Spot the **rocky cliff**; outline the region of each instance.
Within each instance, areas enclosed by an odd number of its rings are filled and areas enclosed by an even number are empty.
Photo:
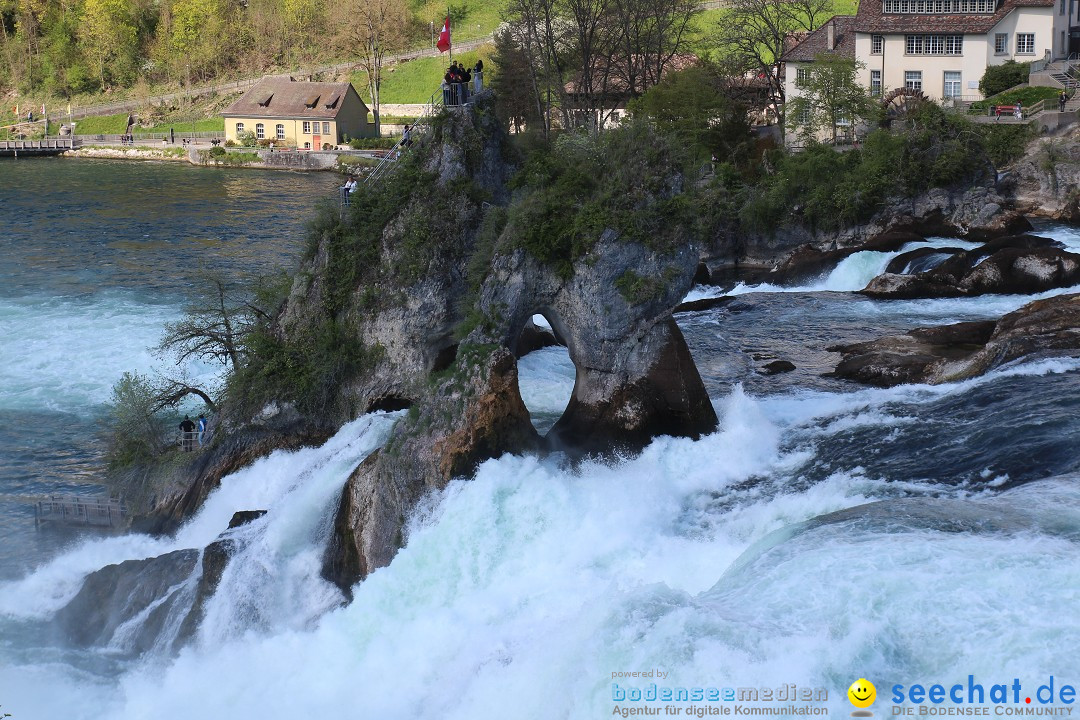
[[[1062,137],[1038,138],[1030,143],[1024,156],[1003,177],[1003,191],[1008,194],[1018,209],[1029,215],[1073,222],[1080,220],[1080,129],[1074,129]]]
[[[298,276],[275,331],[285,343],[331,321],[362,344],[370,361],[334,385],[328,411],[337,423],[374,408],[409,408],[383,449],[367,458],[352,474],[344,490],[325,562],[325,575],[344,589],[391,560],[404,541],[404,523],[418,500],[456,477],[469,476],[481,461],[504,454],[543,451],[552,447],[572,453],[604,453],[639,448],[657,434],[696,435],[713,430],[717,418],[671,311],[690,288],[699,253],[692,243],[643,242],[616,228],[599,226],[578,245],[589,248],[577,256],[542,257],[521,242],[519,225],[507,219],[530,197],[528,189],[509,190],[516,158],[491,110],[490,98],[481,96],[475,106],[446,111],[409,151],[384,188],[366,188],[342,223],[328,222]],[[515,350],[533,314],[547,317],[578,370],[574,392],[566,412],[546,439],[537,435],[518,390]],[[664,177],[657,195],[640,203],[668,204],[683,191],[680,177]]]

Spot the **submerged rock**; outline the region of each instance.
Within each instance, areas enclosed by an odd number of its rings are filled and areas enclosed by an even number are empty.
[[[899,255],[890,261],[885,270],[885,274],[916,274],[932,270],[943,262],[964,251],[958,248],[939,248],[923,247]]]
[[[764,375],[774,375],[782,373],[791,372],[797,369],[793,362],[785,360],[774,360],[764,365],[761,370],[760,373]]]
[[[1011,361],[1028,356],[1080,355],[1080,294],[1071,294],[1032,302],[996,321],[970,322],[938,327],[917,329],[905,335],[886,337],[868,342],[827,348],[844,356],[834,372],[836,376],[867,384],[887,387],[907,383],[937,384],[977,376]]]
[[[53,624],[65,642],[79,647],[108,646],[119,652],[139,654],[155,648],[165,651],[176,649],[193,637],[204,615],[205,604],[217,589],[227,564],[237,549],[236,540],[224,534],[202,551],[200,571],[200,552],[195,549],[178,550],[155,557],[109,565],[88,575],[77,595],[55,614]],[[265,510],[235,512],[229,524],[230,530],[252,522],[266,514]]]

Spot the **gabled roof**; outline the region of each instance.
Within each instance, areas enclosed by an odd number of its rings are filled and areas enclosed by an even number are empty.
[[[273,76],[264,78],[222,112],[223,116],[250,116],[272,118],[335,118],[342,108],[345,95],[349,92],[356,93],[349,82],[332,83],[295,81],[288,77]],[[366,105],[360,100],[366,114]]]
[[[856,16],[856,31],[881,34],[892,33],[916,32],[935,33],[986,33],[1012,11],[1021,7],[1053,7],[1055,0],[998,0],[997,10],[993,13],[952,13],[930,14],[900,13],[884,13],[882,0],[860,0]]]
[[[783,55],[782,60],[786,62],[811,62],[819,55],[823,53],[830,53],[844,58],[855,59],[855,32],[856,16],[840,15],[834,17],[817,29],[806,35],[804,39],[789,50]],[[834,46],[831,51],[828,47],[828,31],[830,23],[834,27]],[[859,5],[864,5],[875,0],[863,0]]]

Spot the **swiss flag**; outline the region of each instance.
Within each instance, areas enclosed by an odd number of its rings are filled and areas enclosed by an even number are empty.
[[[451,47],[451,42],[450,19],[448,15],[444,21],[444,26],[440,34],[437,44],[438,49],[442,52],[448,51]]]

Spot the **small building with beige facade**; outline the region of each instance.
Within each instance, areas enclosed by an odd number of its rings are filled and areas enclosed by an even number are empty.
[[[808,72],[816,55],[822,52],[838,52],[860,63],[859,81],[878,97],[898,88],[918,90],[931,99],[940,102],[982,100],[978,85],[987,67],[1013,60],[1020,62],[1060,59],[1069,56],[1070,26],[1076,21],[1078,0],[861,0],[855,16],[836,16],[785,54],[785,98],[797,97],[796,81],[800,73]]]
[[[349,82],[332,83],[295,81],[287,77],[266,77],[223,111],[226,141],[239,142],[240,136],[253,132],[257,141],[269,141],[278,146],[317,150],[327,145],[335,146],[352,138],[374,136],[374,126],[368,119],[368,108]]]

